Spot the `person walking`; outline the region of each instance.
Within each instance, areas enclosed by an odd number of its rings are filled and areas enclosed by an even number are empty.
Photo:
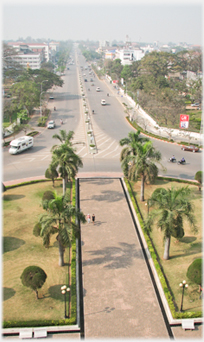
[[[93,213],[92,218],[92,223],[95,224],[95,215]]]
[[[89,215],[91,214],[87,214],[87,222],[90,223],[91,216]]]

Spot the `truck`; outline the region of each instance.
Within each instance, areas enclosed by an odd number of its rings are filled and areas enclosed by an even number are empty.
[[[10,143],[10,147],[9,152],[11,154],[16,154],[20,153],[25,150],[32,147],[34,143],[34,141],[33,137],[27,136],[23,136],[11,141]]]

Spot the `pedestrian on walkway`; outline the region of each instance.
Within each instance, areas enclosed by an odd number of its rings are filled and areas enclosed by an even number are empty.
[[[93,213],[92,218],[92,222],[94,225],[95,221],[95,215]]]
[[[87,214],[87,222],[90,223],[91,216],[89,215],[91,214]]]

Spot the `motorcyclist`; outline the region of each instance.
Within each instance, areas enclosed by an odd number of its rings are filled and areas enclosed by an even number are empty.
[[[92,110],[92,114],[94,114],[94,110]]]
[[[175,159],[176,160],[175,156],[173,155],[170,159],[173,163]]]
[[[182,156],[181,163],[185,163],[185,158],[183,157]]]

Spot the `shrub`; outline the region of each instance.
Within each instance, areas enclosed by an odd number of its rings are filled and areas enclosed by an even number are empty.
[[[202,282],[202,259],[195,259],[188,268],[187,272],[187,276],[192,282],[197,284],[201,286]]]
[[[41,224],[40,223],[36,223],[33,229],[33,235],[37,237],[40,236],[41,226]]]
[[[45,117],[40,117],[38,121],[38,126],[43,127],[45,126],[47,120],[47,116],[43,116]]]
[[[201,192],[201,186],[203,182],[203,172],[202,171],[198,171],[195,176],[195,181],[196,179],[199,183],[199,189]]]
[[[40,132],[36,131],[31,131],[33,132],[30,132],[26,135],[29,136],[34,136],[38,134]]]
[[[42,201],[48,200],[48,201],[52,199],[54,199],[54,193],[52,191],[48,190],[44,192],[42,199]]]
[[[51,168],[46,169],[45,173],[45,177],[52,180],[53,184],[53,188],[54,186],[54,179],[57,178],[58,178],[58,174],[57,170],[53,167],[49,167]]]
[[[21,278],[22,284],[27,287],[29,287],[33,290],[34,290],[36,294],[36,298],[38,299],[38,289],[42,287],[46,280],[47,276],[43,269],[37,266],[27,266],[29,267],[25,268],[20,278]]]

